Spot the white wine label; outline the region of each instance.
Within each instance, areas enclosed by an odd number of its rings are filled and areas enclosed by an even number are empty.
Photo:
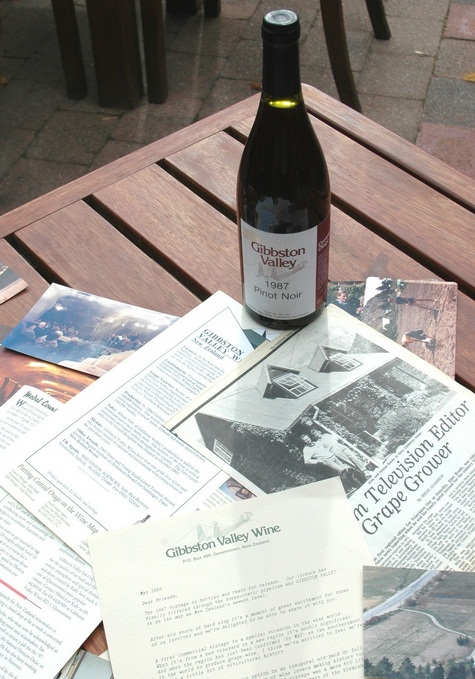
[[[276,320],[287,321],[302,318],[312,313],[325,302],[328,276],[329,232],[330,219],[329,215],[321,224],[307,230],[289,234],[278,234],[261,231],[241,220],[241,237],[243,272],[243,287],[244,301],[252,311],[262,316]]]

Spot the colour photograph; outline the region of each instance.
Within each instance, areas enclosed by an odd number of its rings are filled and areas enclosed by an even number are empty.
[[[53,284],[20,322],[3,340],[2,345],[17,352],[95,376],[101,376],[143,345],[171,325],[178,317],[137,307],[72,289],[57,284]]]
[[[475,574],[470,572],[364,567],[363,588],[364,660],[365,676],[382,679],[472,679],[475,675],[475,621],[473,604],[475,592]]]

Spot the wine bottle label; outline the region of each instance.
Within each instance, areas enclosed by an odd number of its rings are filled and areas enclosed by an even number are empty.
[[[283,321],[288,321],[306,317],[324,304],[326,298],[328,274],[330,215],[318,225],[307,230],[289,234],[278,234],[261,231],[241,220],[241,234],[244,301],[252,311],[267,318]]]

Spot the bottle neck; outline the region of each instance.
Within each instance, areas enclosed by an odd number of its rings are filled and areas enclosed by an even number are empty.
[[[296,99],[301,92],[301,88],[299,54],[299,48],[298,41],[289,45],[273,45],[264,40],[263,47],[262,95],[263,100],[269,102],[290,99]]]

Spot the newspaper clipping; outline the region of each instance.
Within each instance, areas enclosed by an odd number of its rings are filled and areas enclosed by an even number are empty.
[[[237,370],[166,424],[186,442],[219,458],[234,470],[235,477],[261,492],[270,493],[339,475],[374,559],[378,565],[471,570],[475,548],[475,520],[471,511],[474,459],[473,443],[475,427],[473,394],[432,366],[331,304],[315,322],[289,337],[275,348],[271,344],[265,357],[250,357]]]

